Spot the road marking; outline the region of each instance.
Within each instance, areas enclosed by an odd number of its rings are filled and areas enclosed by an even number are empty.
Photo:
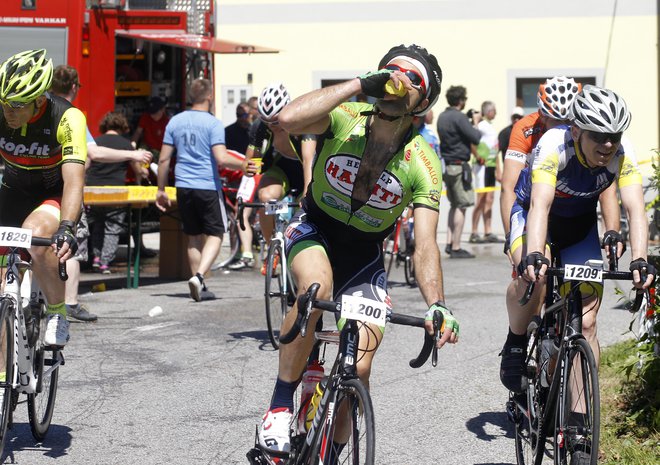
[[[143,332],[155,330],[164,328],[175,325],[178,323],[176,322],[164,322],[162,323],[142,326],[130,329],[129,331],[138,331]]]

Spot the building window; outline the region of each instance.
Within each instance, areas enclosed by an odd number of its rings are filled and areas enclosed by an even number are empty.
[[[524,108],[526,114],[527,114],[537,111],[537,96],[539,85],[545,82],[548,77],[526,77],[524,78],[516,78],[516,104]],[[571,76],[575,81],[583,85],[587,84],[596,85],[596,76]]]

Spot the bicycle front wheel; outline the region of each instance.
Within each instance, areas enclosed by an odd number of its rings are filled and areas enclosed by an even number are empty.
[[[556,465],[596,465],[598,456],[600,421],[600,404],[598,375],[594,355],[587,341],[581,338],[570,342],[571,346],[566,352],[561,368],[564,374],[564,382],[560,389],[558,400],[556,404],[554,446],[554,459]]]
[[[14,309],[9,299],[3,299],[0,303],[0,347],[3,353],[0,359],[0,455],[2,455],[8,427],[9,419],[11,415],[11,407],[12,389],[11,384],[13,379],[14,353],[14,326],[13,321]]]
[[[36,392],[28,394],[28,414],[32,433],[35,439],[39,441],[44,439],[50,426],[53,414],[58,384],[59,367],[61,362],[61,356],[59,350],[46,349],[41,342],[41,338],[37,337],[37,343],[32,349],[33,365],[34,375],[37,381]]]
[[[320,444],[316,445],[315,464],[373,465],[375,458],[375,433],[373,408],[370,396],[368,391],[359,379],[351,379],[341,383],[339,388],[334,410],[327,409],[321,422],[323,428],[319,437]],[[334,418],[327,418],[334,414]]]
[[[416,285],[416,280],[415,276],[414,263],[412,255],[405,255],[404,270],[405,279],[407,284],[412,287]]]
[[[285,271],[282,266],[282,248],[279,242],[273,241],[268,251],[265,284],[265,304],[268,335],[272,345],[277,350],[279,347],[279,338],[280,330],[284,317],[288,311],[287,296],[284,287],[286,276],[284,275]]]

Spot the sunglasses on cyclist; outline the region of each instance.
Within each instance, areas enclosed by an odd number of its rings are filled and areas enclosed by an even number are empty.
[[[613,144],[619,143],[622,138],[622,133],[603,133],[591,131],[586,131],[590,139],[594,142],[598,144],[606,144],[609,140]]]
[[[394,64],[389,64],[385,66],[385,69],[402,72],[407,76],[413,86],[422,89],[422,91],[426,91],[426,84],[421,74],[414,70],[404,68],[398,65]]]

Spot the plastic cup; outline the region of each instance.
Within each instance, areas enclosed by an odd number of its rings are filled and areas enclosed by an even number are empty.
[[[389,94],[395,95],[401,97],[405,95],[406,95],[407,91],[402,82],[399,82],[399,86],[395,88],[393,81],[389,79],[385,85],[385,91]]]
[[[92,291],[95,292],[102,292],[106,291],[106,287],[105,283],[101,282],[92,286]]]
[[[163,311],[162,307],[158,306],[156,306],[149,310],[148,314],[150,317],[154,317],[162,314],[163,312]]]
[[[260,174],[262,169],[263,163],[263,159],[260,157],[256,158],[253,158],[251,159],[253,163],[257,166],[258,171],[257,174]]]

